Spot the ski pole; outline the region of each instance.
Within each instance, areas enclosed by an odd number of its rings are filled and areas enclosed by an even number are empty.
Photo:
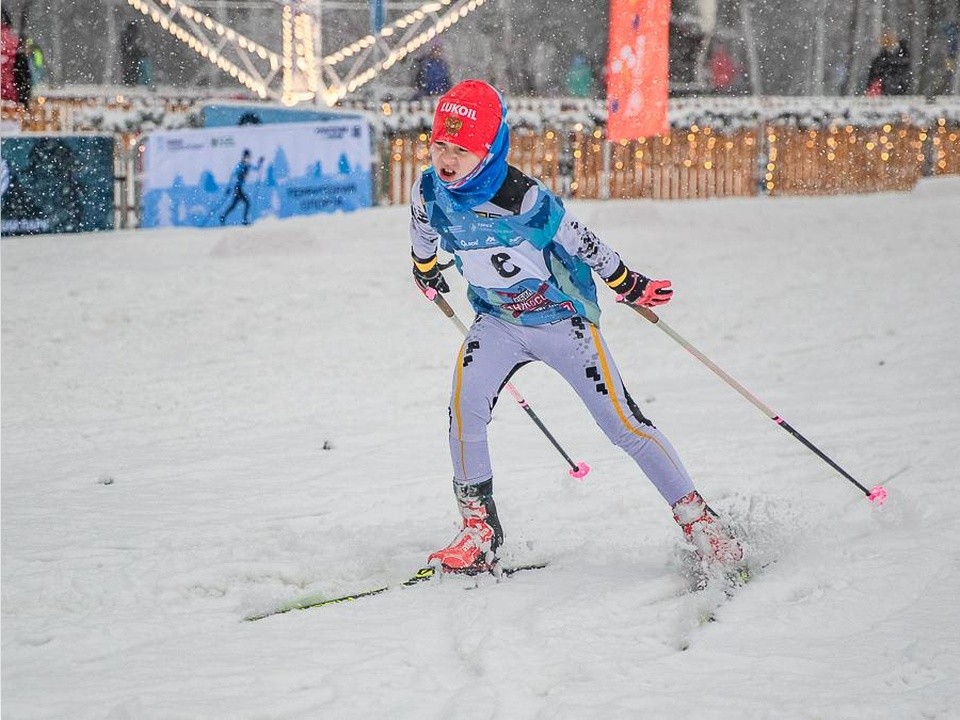
[[[546,427],[515,386],[508,382],[504,386],[520,406],[543,433],[570,466],[569,474],[576,479],[582,479],[590,472],[590,466],[584,462],[576,463],[570,457]],[[468,333],[468,329],[442,295],[432,288],[428,288],[423,291],[425,296],[433,302],[458,328],[465,337]]]
[[[847,480],[864,493],[868,500],[879,506],[886,502],[887,492],[883,485],[876,485],[872,489],[868,489],[847,472],[810,441],[717,365],[665,323],[657,314],[648,308],[625,303],[635,311],[664,332],[704,364],[712,371],[768,417],[794,437]]]

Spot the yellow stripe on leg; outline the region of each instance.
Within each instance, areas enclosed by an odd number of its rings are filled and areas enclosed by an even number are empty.
[[[629,419],[633,415],[625,413],[616,394],[617,385],[611,373],[609,364],[603,350],[603,345],[599,335],[599,331],[595,325],[589,324],[594,344],[600,364],[603,378],[608,390],[608,395],[618,416],[623,424],[631,433],[654,443],[664,454],[676,468],[676,464],[671,455],[656,438],[642,431],[631,423]]]
[[[457,356],[457,364],[455,374],[455,381],[452,405],[452,409],[456,420],[457,428],[457,440],[460,446],[461,458],[461,466],[465,478],[467,473],[466,469],[465,450],[465,445],[463,439],[462,415],[460,404],[462,387],[463,363],[466,346],[466,340],[465,340]]]

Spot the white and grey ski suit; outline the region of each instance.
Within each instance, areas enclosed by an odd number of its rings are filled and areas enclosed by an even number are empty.
[[[410,229],[413,254],[423,260],[435,255],[439,246],[454,256],[457,267],[468,284],[468,296],[477,314],[457,358],[451,389],[449,441],[455,484],[476,485],[493,476],[487,441],[487,428],[496,399],[514,372],[524,364],[540,360],[555,370],[571,385],[608,438],[634,459],[670,506],[695,488],[670,441],[643,415],[628,394],[598,326],[600,312],[590,271],[607,278],[620,266],[620,256],[578,221],[546,187],[511,166],[502,187],[489,201],[470,210],[457,210],[437,187],[440,181],[429,168],[413,186]]]

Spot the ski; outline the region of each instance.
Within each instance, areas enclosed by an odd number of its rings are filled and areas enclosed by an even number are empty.
[[[742,566],[716,576],[703,577],[694,592],[707,596],[713,595],[713,606],[703,609],[698,617],[700,626],[717,621],[716,613],[724,604],[733,598],[740,589],[750,581],[751,574],[747,566]]]
[[[442,574],[436,566],[428,566],[420,568],[414,575],[403,582],[379,587],[334,598],[329,598],[319,594],[306,595],[283,603],[272,609],[245,616],[244,621],[253,621],[297,610],[303,610],[350,602],[360,599],[385,593],[395,588],[409,587],[430,581]],[[520,572],[545,568],[547,563],[540,563],[501,568],[499,573],[488,573],[503,577],[509,577]]]
[[[771,563],[767,563],[753,568],[743,565],[725,572],[715,573],[701,569],[690,577],[691,585],[682,595],[690,596],[692,603],[688,607],[688,612],[692,610],[692,614],[678,641],[678,650],[685,651],[689,649],[696,629],[719,621],[718,614],[722,607],[731,600],[764,569]]]

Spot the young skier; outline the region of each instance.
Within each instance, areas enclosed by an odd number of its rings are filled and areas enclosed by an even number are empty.
[[[674,518],[705,562],[737,564],[742,559],[742,547],[699,494],[670,442],[643,414],[627,392],[598,327],[599,310],[591,271],[596,272],[624,303],[653,307],[671,300],[671,281],[650,279],[626,267],[620,256],[577,220],[545,186],[508,164],[509,136],[504,101],[493,87],[480,80],[465,80],[438,99],[429,150],[432,163],[415,182],[412,193],[410,229],[415,283],[429,297],[450,291],[436,260],[438,246],[454,255],[456,266],[468,284],[468,297],[477,314],[456,360],[449,409],[449,443],[454,472],[453,486],[463,526],[450,545],[428,556],[448,572],[476,573],[495,569],[503,534],[493,497],[492,473],[486,430],[499,392],[518,368],[532,361],[544,361],[572,386],[609,439],[632,457],[673,510]]]

